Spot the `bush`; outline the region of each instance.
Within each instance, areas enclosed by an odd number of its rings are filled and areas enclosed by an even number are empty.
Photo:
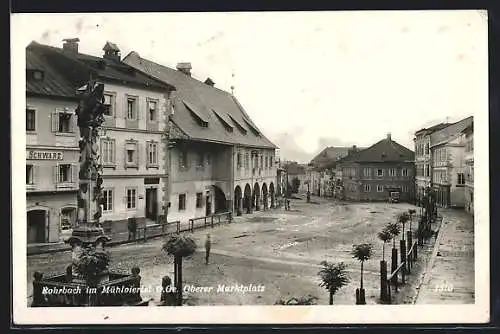
[[[291,306],[298,305],[316,305],[317,303],[318,298],[314,296],[310,295],[305,295],[307,296],[296,297],[286,298],[282,297],[281,296],[279,300],[275,302],[275,305],[293,305]]]

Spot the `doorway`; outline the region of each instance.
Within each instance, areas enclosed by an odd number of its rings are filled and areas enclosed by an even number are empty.
[[[206,211],[205,216],[210,216],[212,212],[211,201],[211,197],[210,195],[206,195],[206,203],[205,208],[206,206]]]
[[[157,220],[158,209],[157,196],[157,189],[155,188],[147,188],[146,191],[146,197],[145,214],[146,218],[155,221]]]
[[[27,244],[34,243],[46,243],[46,210],[33,210],[28,212],[27,213]]]

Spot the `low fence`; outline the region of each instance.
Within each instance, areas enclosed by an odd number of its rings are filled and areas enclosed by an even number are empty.
[[[400,245],[399,249],[394,247],[392,248],[391,265],[391,270],[388,274],[386,261],[380,261],[380,299],[382,303],[390,304],[392,300],[392,290],[397,293],[400,286],[406,284],[407,275],[410,275],[415,263],[418,258],[418,242],[413,240],[413,231],[407,231],[406,239],[400,240]],[[400,254],[400,258],[398,260],[398,253]]]
[[[231,223],[232,221],[232,211],[218,213],[207,216],[189,219],[189,231],[194,232],[195,229],[205,228],[209,226],[212,228],[216,225],[218,225],[224,222]]]
[[[179,234],[181,231],[181,221],[173,221],[171,222],[167,222],[150,225],[138,228],[135,238],[137,240],[141,240],[145,242],[149,239],[168,235],[175,234],[175,233]]]

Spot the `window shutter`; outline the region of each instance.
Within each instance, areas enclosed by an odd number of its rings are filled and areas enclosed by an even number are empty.
[[[79,165],[77,164],[73,164],[71,165],[71,169],[72,177],[71,182],[75,183],[78,182],[78,177]]]
[[[70,125],[69,131],[72,133],[74,133],[76,128],[76,115],[72,113],[71,114],[70,120],[69,123],[69,127]]]
[[[126,168],[128,161],[128,157],[127,146],[125,145],[123,153],[124,155],[124,165]]]
[[[138,142],[136,142],[136,150],[135,161],[136,165],[139,165],[140,159],[140,151],[141,153],[140,147],[140,143]]]
[[[150,163],[154,162],[150,160],[151,148],[151,142],[147,141],[146,142],[146,166],[150,165]]]
[[[114,164],[116,163],[116,143],[114,139],[107,145],[110,145],[111,149],[111,153],[109,158],[111,159],[111,163]]]
[[[54,167],[53,165],[53,171],[54,183],[57,184],[59,183],[59,166],[57,163]]]
[[[59,113],[57,112],[53,112],[52,111],[51,116],[52,132],[58,132],[59,128]]]
[[[32,178],[33,178],[32,182],[33,184],[37,184],[38,180],[39,170],[39,165],[34,164],[32,168],[33,168],[33,173]]]

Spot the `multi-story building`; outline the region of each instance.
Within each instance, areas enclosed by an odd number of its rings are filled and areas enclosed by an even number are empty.
[[[147,76],[122,62],[119,49],[115,44],[107,42],[103,49],[105,53],[102,58],[81,53],[78,49],[78,39],[70,39],[65,42],[62,49],[33,42],[28,47],[28,51],[36,54],[54,69],[61,78],[45,85],[45,90],[52,91],[65,79],[69,84],[68,89],[73,88],[74,94],[92,78],[105,84],[105,120],[101,137],[99,153],[100,161],[103,167],[103,213],[101,221],[124,221],[133,216],[141,220],[153,221],[163,214],[161,205],[167,177],[164,161],[164,155],[166,144],[163,139],[166,122],[167,95],[174,88]],[[73,156],[71,161],[78,162],[78,131],[75,127],[74,120],[75,103],[65,109],[52,111],[50,121],[51,131],[46,129],[58,143],[64,139],[66,144],[72,147]],[[54,170],[54,180],[44,182],[53,183],[52,187],[64,187],[68,178],[71,182],[71,189],[77,189],[77,167],[73,164],[70,169],[63,167]],[[69,118],[72,124],[70,129],[67,124]],[[76,208],[76,197],[74,196],[73,204]],[[70,219],[74,222],[74,210]],[[64,226],[74,225],[64,222]],[[61,131],[70,133],[60,135]]]
[[[299,181],[298,193],[306,193],[308,190],[308,178],[306,168],[306,166],[295,161],[287,161],[283,164],[283,168],[286,170],[286,174],[288,178],[289,187],[290,185],[293,190],[293,180],[296,179]],[[310,190],[310,184],[309,187]]]
[[[79,153],[76,123],[74,111],[78,103],[73,85],[62,76],[42,57],[37,52],[27,49],[26,54],[26,156],[27,240],[28,244],[60,241],[65,235],[70,234],[77,216],[78,163]]]
[[[414,152],[392,140],[391,136],[389,133],[386,138],[365,149],[353,152],[340,160],[337,165],[342,171],[341,177],[342,181],[343,193],[341,197],[347,200],[360,201],[387,201],[389,198],[389,193],[393,191],[399,191],[401,201],[413,201],[414,187]]]
[[[443,207],[465,207],[465,173],[464,175],[465,167],[463,158],[465,145],[461,137],[462,131],[471,125],[473,121],[473,117],[471,116],[444,128],[431,134],[431,142],[430,146],[432,162],[432,186],[436,193],[436,197],[437,205]]]
[[[465,144],[463,159],[464,157],[465,191],[465,210],[473,215],[474,211],[474,157],[473,128],[473,124],[471,124],[462,131],[462,140]]]
[[[171,148],[167,157],[171,175],[169,182],[169,204],[168,219],[184,221],[192,218],[201,217],[214,213],[234,210],[239,215],[244,212],[269,208],[275,205],[277,174],[276,170],[275,145],[269,141],[254,123],[236,98],[231,94],[215,87],[213,81],[209,78],[203,82],[196,79],[191,75],[191,63],[178,63],[175,70],[140,57],[137,52],[132,51],[124,58],[124,62],[142,72],[176,88],[170,97],[171,105],[168,111],[169,125],[168,132]]]
[[[311,191],[314,194],[318,196],[326,196],[331,197],[333,195],[335,184],[335,176],[336,162],[347,155],[354,150],[361,150],[365,148],[358,148],[354,145],[353,147],[335,147],[331,146],[324,149],[312,159],[309,165],[307,178],[312,186]]]
[[[426,189],[431,186],[432,176],[432,166],[430,144],[431,146],[431,134],[444,128],[450,125],[450,123],[441,123],[431,127],[418,130],[415,134],[414,140],[415,150],[415,169],[416,173],[415,178],[415,183],[416,199],[421,198],[424,194]]]

